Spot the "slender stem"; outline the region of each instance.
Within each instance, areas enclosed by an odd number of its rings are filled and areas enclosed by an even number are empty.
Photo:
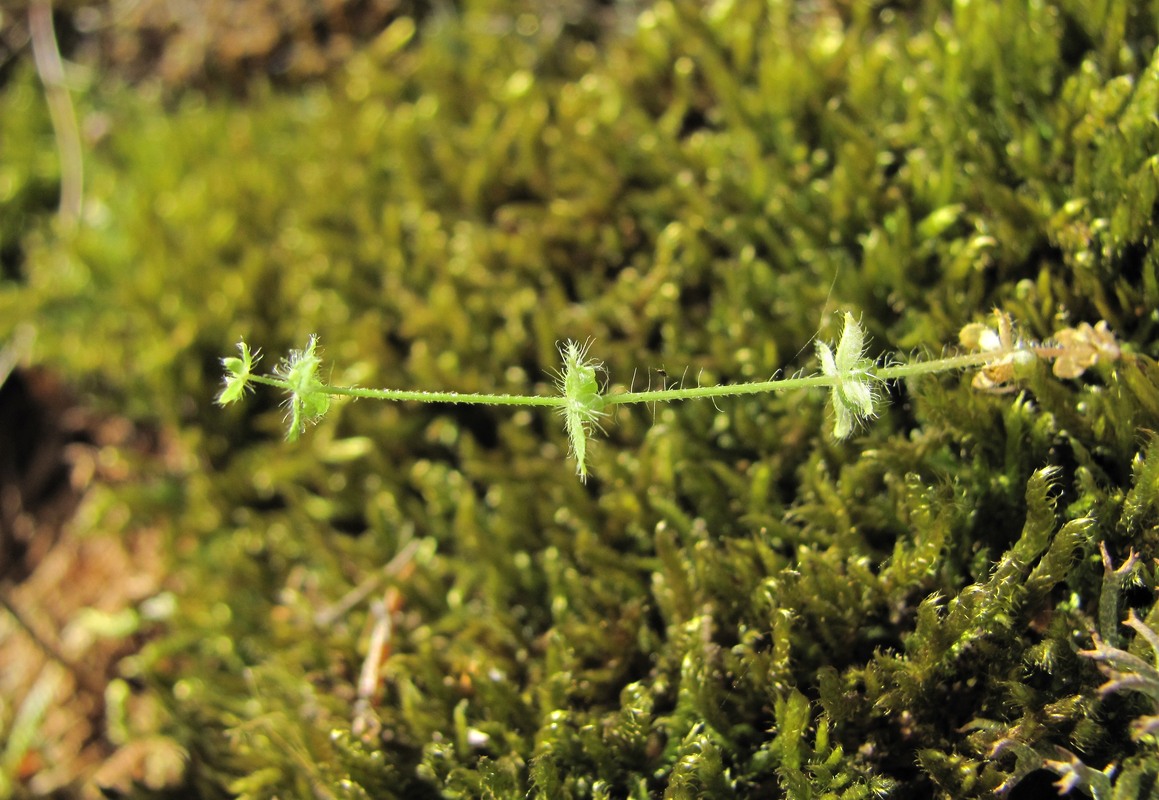
[[[28,8],[30,34],[35,65],[44,86],[59,153],[61,169],[61,194],[59,204],[59,216],[69,230],[76,225],[81,215],[83,195],[83,153],[76,115],[66,83],[63,64],[53,24],[52,7],[50,0],[36,0]]]
[[[814,375],[755,382],[677,389],[658,390],[617,394],[605,398],[606,405],[673,401],[699,398],[722,397],[820,387],[833,387],[850,378],[849,374],[829,375]],[[975,353],[935,360],[868,368],[861,373],[872,379],[887,380],[968,368],[992,363],[1016,350]]]
[[[839,385],[850,378],[850,374],[814,375],[743,383],[622,393],[607,395],[603,398],[605,406],[638,403],[667,402],[704,398],[724,397],[822,387],[827,388]],[[395,401],[489,405],[563,407],[568,404],[568,398],[559,395],[548,396],[443,392],[345,387],[322,385],[318,390],[328,395]],[[877,380],[889,380],[968,368],[992,363],[1021,349],[981,352],[933,360],[867,368],[859,373]],[[288,381],[268,376],[250,375],[248,381],[291,391]],[[1040,353],[1048,357],[1053,354]]]
[[[1014,348],[1007,350],[999,350],[974,353],[934,360],[891,365],[874,369],[869,373],[872,377],[885,380],[964,369],[995,363],[1007,356],[1020,352],[1027,352],[1042,355],[1037,348]]]
[[[381,389],[373,389],[324,385],[318,389],[328,395],[395,401],[407,401],[431,403],[447,403],[489,405],[546,406],[559,407],[566,404],[566,399],[561,396],[539,396],[500,394],[487,394]],[[284,380],[257,375],[251,375],[248,381],[287,390],[291,389],[290,385]]]
[[[831,387],[840,381],[837,376],[813,375],[803,377],[776,379],[766,381],[674,389],[657,390],[638,392],[628,392],[607,396],[605,400],[606,405],[658,402],[752,394],[816,387]]]

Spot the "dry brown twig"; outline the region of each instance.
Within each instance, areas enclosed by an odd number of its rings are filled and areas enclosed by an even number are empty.
[[[44,86],[61,165],[59,216],[66,229],[72,230],[81,218],[83,194],[83,157],[79,128],[75,111],[66,83],[63,64],[54,27],[50,0],[35,0],[29,7],[28,13],[31,42],[36,69]]]

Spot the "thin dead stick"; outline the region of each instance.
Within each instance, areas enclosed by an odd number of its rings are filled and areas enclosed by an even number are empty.
[[[402,595],[393,587],[388,587],[382,600],[376,600],[371,605],[371,617],[373,621],[367,655],[363,662],[357,686],[357,697],[353,710],[352,731],[355,735],[362,736],[370,732],[377,733],[378,724],[373,709],[374,699],[380,684],[382,664],[391,654],[395,615],[402,609]]]
[[[352,589],[337,602],[321,609],[314,616],[314,624],[323,628],[331,625],[372,594],[388,579],[397,575],[410,564],[421,543],[419,540],[411,540],[380,570]]]
[[[78,223],[81,215],[83,191],[83,158],[79,129],[75,112],[65,81],[63,64],[54,28],[50,0],[34,0],[28,10],[32,49],[38,74],[44,86],[61,164],[61,193],[58,214],[63,223],[69,230]]]
[[[7,611],[18,625],[41,650],[48,658],[64,667],[84,690],[99,698],[104,696],[105,687],[78,664],[67,657],[51,639],[38,631],[34,625],[12,601],[0,586],[0,607]]]

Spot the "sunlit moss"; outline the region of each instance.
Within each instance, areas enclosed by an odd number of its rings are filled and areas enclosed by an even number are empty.
[[[51,157],[0,166],[0,233],[21,252],[23,270],[0,285],[0,337],[28,319],[37,324],[36,356],[106,409],[164,425],[182,454],[165,504],[122,486],[127,507],[169,530],[179,610],[133,664],[170,710],[166,731],[194,755],[187,780],[204,796],[495,797],[871,796],[893,786],[905,796],[989,797],[1028,764],[1054,761],[1091,780],[1115,763],[1125,792],[1159,772],[1159,757],[1131,723],[1152,711],[1133,692],[1102,696],[1090,633],[1103,629],[1101,541],[1115,562],[1159,557],[1157,456],[1159,263],[1153,251],[1159,67],[1153,10],[1138,3],[929,2],[896,6],[770,2],[534,5],[495,1],[432,15],[358,52],[324,83],[290,93],[254,88],[245,102],[191,94],[164,99],[99,81],[75,96],[87,129],[85,223],[67,240],[51,228]],[[1116,334],[1120,360],[1075,356],[1062,379],[1043,361],[977,391],[970,376],[930,376],[872,387],[891,402],[854,405],[881,418],[840,442],[821,433],[829,411],[820,393],[608,410],[608,437],[585,453],[593,477],[581,485],[563,456],[575,442],[535,413],[341,402],[295,446],[282,442],[282,410],[270,399],[219,409],[220,359],[242,336],[280,354],[317,331],[329,357],[317,380],[332,385],[547,394],[560,340],[597,340],[609,380],[640,387],[725,383],[818,369],[812,338],[834,342],[853,310],[878,352],[935,358],[998,307],[1037,343],[1066,328],[1095,349],[1100,319]],[[0,114],[5,152],[52,152],[46,115]],[[4,84],[4,108],[37,99],[28,77]],[[1150,593],[1122,587],[1152,630]],[[358,685],[375,646],[379,680]]]

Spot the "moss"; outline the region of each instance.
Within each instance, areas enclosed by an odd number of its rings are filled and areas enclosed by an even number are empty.
[[[25,69],[11,79],[0,97],[0,113],[5,119],[6,159],[0,170],[0,280],[6,285],[26,280],[28,271],[23,237],[25,232],[49,215],[55,208],[58,196],[56,182],[59,176],[48,120],[48,112],[30,70]]]
[[[1132,739],[1132,720],[1151,712],[1134,694],[1101,695],[1090,633],[1103,628],[1101,541],[1118,564],[1132,548],[1148,563],[1159,554],[1154,421],[1159,410],[1159,264],[1155,257],[1157,12],[1143,3],[913,3],[887,7],[737,1],[616,7],[601,28],[534,4],[478,2],[413,23],[402,17],[321,84],[284,93],[256,86],[244,102],[96,84],[76,98],[84,116],[108,130],[89,149],[86,221],[73,238],[21,221],[28,279],[2,285],[0,336],[27,318],[38,327],[36,355],[105,405],[172,429],[185,455],[165,507],[129,505],[167,529],[180,610],[135,662],[169,710],[168,730],[193,754],[187,780],[206,796],[593,797],[987,797],[1068,752],[1125,794],[1153,785],[1159,761],[1151,739]],[[1011,395],[982,394],[964,377],[923,378],[885,387],[892,401],[872,427],[845,444],[824,438],[825,397],[802,394],[615,411],[589,457],[594,477],[581,485],[564,457],[569,444],[548,413],[343,404],[293,446],[281,441],[281,410],[261,401],[225,413],[212,404],[221,382],[218,360],[242,335],[280,353],[318,332],[336,383],[466,391],[546,390],[559,339],[595,340],[612,382],[743,380],[811,366],[813,334],[833,340],[847,309],[861,315],[872,353],[940,351],[998,306],[1038,339],[1064,325],[1107,320],[1127,355],[1072,382],[1036,371]],[[0,137],[47,143],[47,118],[1,114]],[[383,618],[390,633],[377,682],[359,698],[359,673]],[[1146,617],[1153,595],[1126,587],[1124,597]],[[7,105],[31,84],[5,85]]]

